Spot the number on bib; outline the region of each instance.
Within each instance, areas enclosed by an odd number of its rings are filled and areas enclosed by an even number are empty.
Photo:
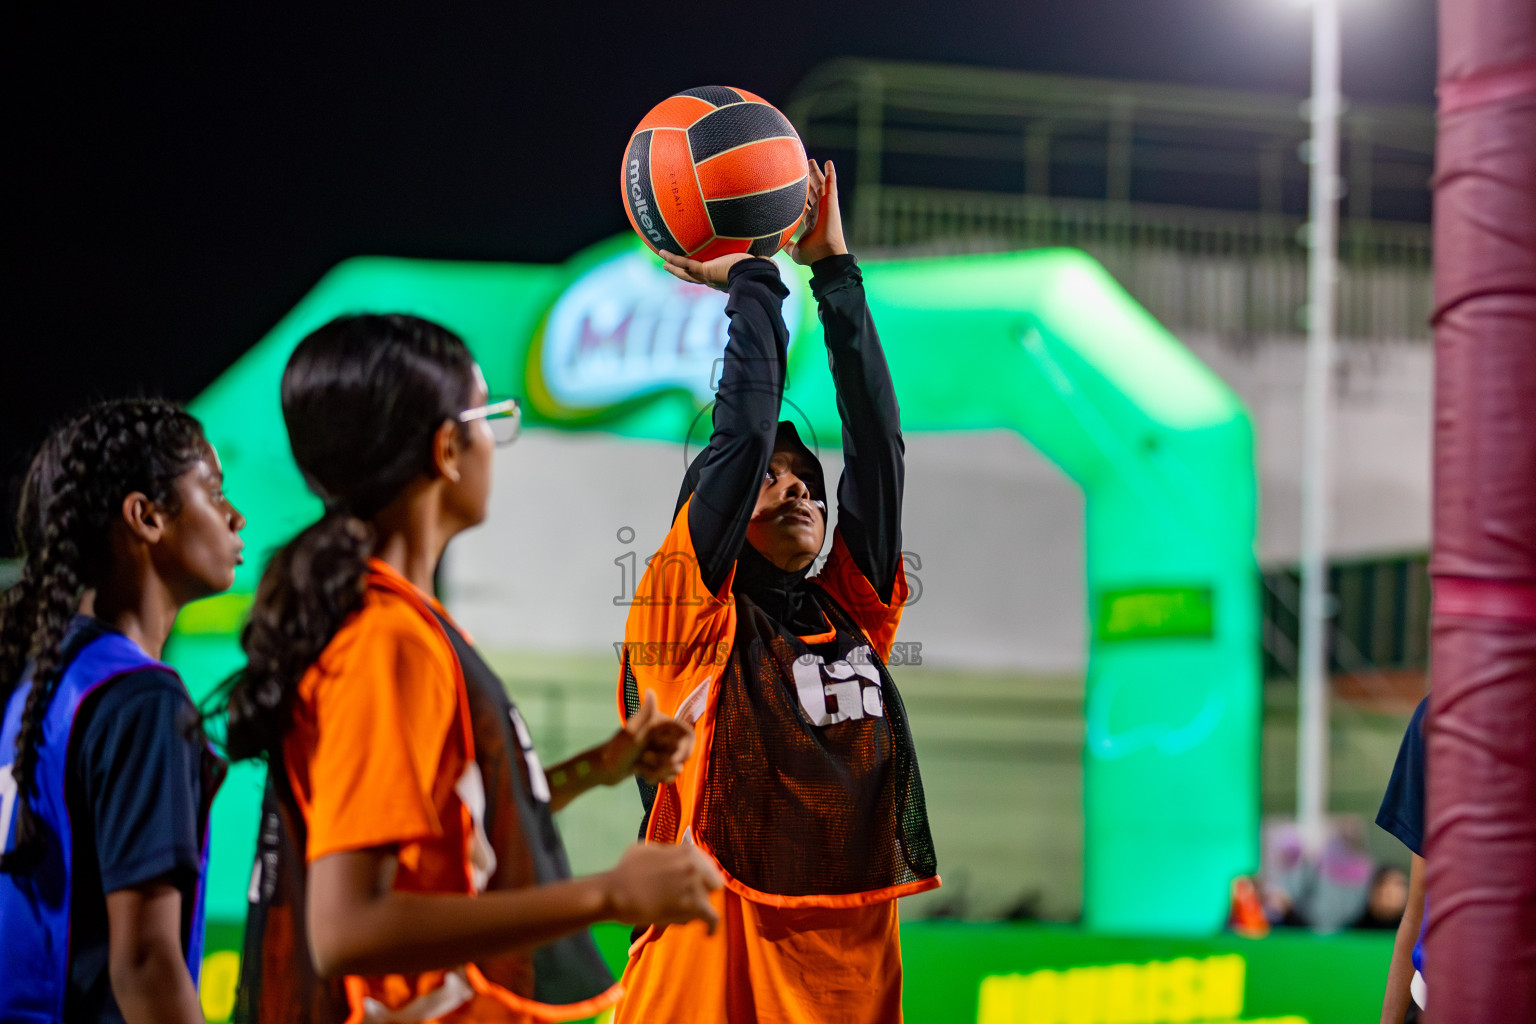
[[[798,697],[803,709],[813,725],[824,726],[867,717],[883,717],[884,712],[878,672],[871,663],[872,652],[868,646],[863,646],[849,653],[848,658],[827,664],[820,656],[807,654],[797,658],[792,667]],[[835,699],[837,710],[829,710],[827,697]],[[865,687],[862,682],[874,684]]]

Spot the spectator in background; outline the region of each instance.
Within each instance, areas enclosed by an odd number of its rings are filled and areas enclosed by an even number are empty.
[[[1377,869],[1373,876],[1366,905],[1351,926],[1356,929],[1393,930],[1399,926],[1406,908],[1408,897],[1408,877],[1398,866],[1384,865]]]
[[[1262,892],[1266,916],[1272,925],[1279,927],[1309,927],[1309,923],[1297,907],[1293,896],[1287,889],[1278,884],[1268,884],[1263,887]]]

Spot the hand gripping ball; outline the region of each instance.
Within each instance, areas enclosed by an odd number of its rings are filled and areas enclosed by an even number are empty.
[[[804,215],[808,193],[807,159],[797,132],[780,111],[751,92],[717,85],[683,90],[654,107],[637,126],[626,149],[621,176],[622,193],[631,225],[652,250],[664,250],[702,260],[743,251],[768,258],[788,243]]]

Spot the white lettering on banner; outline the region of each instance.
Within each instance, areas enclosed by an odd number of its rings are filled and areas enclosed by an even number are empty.
[[[865,717],[884,717],[880,678],[872,663],[872,650],[866,645],[853,650],[847,659],[826,664],[820,656],[807,654],[797,658],[792,667],[798,697],[803,709],[813,725],[824,726]],[[828,697],[836,700],[836,711],[828,711]],[[868,681],[872,686],[863,686],[861,680]],[[825,682],[824,675],[834,681]]]
[[[0,767],[0,850],[9,849],[9,838],[18,789],[14,778],[12,765],[8,764]]]
[[[666,388],[680,388],[691,392],[702,405],[713,400],[718,373],[716,365],[723,355],[727,339],[726,294],[680,281],[667,274],[652,254],[631,252],[603,262],[575,281],[555,302],[544,327],[538,371],[551,398],[566,410],[590,410],[614,405],[641,394]],[[800,320],[799,276],[786,266],[782,277],[791,293],[782,306],[786,324],[792,338]]]

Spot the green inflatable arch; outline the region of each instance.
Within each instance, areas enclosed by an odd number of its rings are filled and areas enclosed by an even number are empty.
[[[1018,432],[1085,490],[1089,638],[1085,753],[1085,919],[1095,930],[1211,934],[1225,923],[1230,879],[1257,868],[1260,710],[1254,477],[1251,424],[1238,398],[1086,255],[1067,249],[871,264],[865,267],[866,288],[893,372],[907,433],[1005,429]],[[723,297],[671,281],[631,238],[596,246],[561,266],[456,263],[358,257],[335,268],[275,328],[192,404],[223,457],[231,489],[248,517],[248,549],[268,552],[319,513],[292,463],[277,401],[280,371],[300,337],[334,316],[355,311],[408,311],[442,321],[467,338],[494,392],[528,396],[525,424],[678,441],[697,433],[723,342]],[[209,920],[241,923],[259,802],[259,774],[248,766],[233,773],[217,805]],[[235,636],[261,569],[252,558],[230,594],[193,605],[184,613],[171,654],[199,693],[240,662]],[[803,270],[793,267],[786,316],[792,331],[788,396],[819,437],[840,438],[832,384]]]

